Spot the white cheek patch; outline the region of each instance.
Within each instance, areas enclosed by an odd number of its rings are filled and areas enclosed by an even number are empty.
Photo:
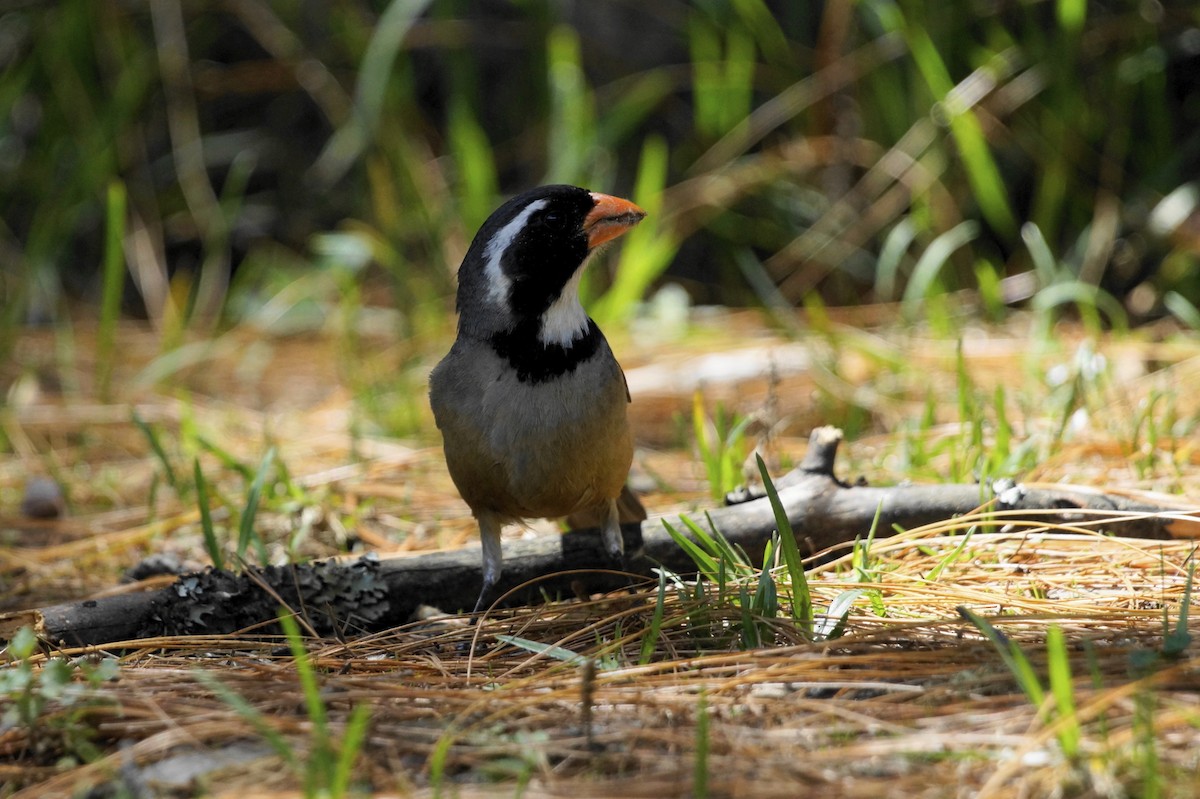
[[[586,335],[588,328],[588,317],[579,299],[579,287],[584,271],[584,263],[572,276],[564,286],[559,296],[542,315],[538,338],[543,345],[555,344],[568,349],[578,339]]]
[[[488,243],[484,253],[486,261],[484,270],[488,287],[488,298],[499,307],[506,307],[508,301],[511,279],[504,273],[501,262],[505,252],[526,225],[532,215],[546,206],[547,200],[543,199],[531,203],[496,233]]]

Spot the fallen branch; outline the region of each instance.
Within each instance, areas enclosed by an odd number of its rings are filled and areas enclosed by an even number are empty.
[[[215,570],[185,576],[162,590],[72,603],[0,615],[0,639],[7,640],[20,626],[30,624],[47,643],[69,646],[110,644],[157,636],[228,634],[270,624],[281,604],[296,610],[312,632],[324,635],[349,635],[395,627],[410,620],[420,604],[455,610],[471,606],[481,580],[479,548],[474,548],[384,559],[368,556],[351,561],[333,560],[304,565],[250,569],[242,576]],[[878,537],[963,515],[986,505],[991,512],[1018,511],[1021,524],[1091,524],[1107,532],[1142,538],[1200,537],[1200,516],[1197,511],[1149,504],[1089,489],[1039,488],[1011,484],[990,492],[977,485],[896,486],[879,488],[847,485],[834,477],[833,464],[842,433],[830,427],[814,430],[805,462],[778,482],[779,494],[798,538],[811,555],[864,536],[878,513]],[[499,589],[509,604],[536,602],[542,597],[585,595],[629,586],[629,575],[610,567],[597,530],[585,530],[504,544],[505,571]],[[758,562],[775,527],[772,509],[764,497],[713,510],[693,520],[709,530],[714,528]],[[659,519],[624,527],[628,555],[625,571],[648,576],[656,565],[684,575],[695,571],[694,565],[667,533]],[[681,531],[685,529],[677,516],[666,520]]]

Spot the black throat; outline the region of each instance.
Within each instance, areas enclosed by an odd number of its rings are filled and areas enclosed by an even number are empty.
[[[539,340],[540,319],[522,320],[513,329],[491,335],[489,342],[495,352],[515,369],[519,382],[534,384],[547,382],[572,372],[582,363],[593,357],[605,339],[597,325],[589,317],[587,330],[582,337],[575,339],[569,347],[554,343],[546,344]]]

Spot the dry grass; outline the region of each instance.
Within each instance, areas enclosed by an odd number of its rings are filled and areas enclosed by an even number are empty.
[[[1191,646],[1180,657],[1163,656],[1164,638],[1179,617],[1194,543],[1113,539],[1085,530],[1004,528],[982,516],[874,541],[864,583],[845,549],[821,559],[809,576],[818,611],[847,589],[862,589],[840,638],[810,642],[783,618],[771,623],[776,645],[742,652],[736,644],[741,610],[709,593],[702,601],[670,589],[648,662],[639,666],[646,635],[651,635],[657,587],[493,615],[479,628],[435,617],[376,635],[307,643],[336,741],[354,705],[370,707],[369,732],[355,763],[355,778],[379,795],[554,796],[794,795],[809,790],[833,797],[940,796],[1193,796],[1199,789],[1200,672]],[[119,679],[96,688],[89,701],[51,703],[35,725],[0,729],[0,797],[68,797],[91,785],[148,786],[149,795],[292,796],[302,780],[202,673],[240,694],[303,760],[314,743],[313,723],[287,643],[249,637],[142,640],[105,648],[120,659]],[[444,473],[434,441],[345,435],[354,404],[340,384],[346,367],[312,355],[318,342],[271,341],[273,368],[233,390],[239,362],[230,354],[182,380],[189,393],[148,390],[128,398],[171,433],[191,424],[252,463],[269,436],[319,518],[298,554],[323,557],[356,546],[389,552],[461,545],[475,533]],[[89,405],[86,386],[5,411],[1,418],[11,449],[0,462],[3,610],[112,591],[121,572],[146,554],[166,551],[203,563],[194,509],[160,486],[153,506],[145,501],[157,468],[125,406]],[[1173,418],[1195,418],[1197,348],[1186,344],[1122,342],[1098,347],[1110,360],[1143,365],[1134,378],[1099,385],[1083,403],[1092,423],[1049,445],[1036,477],[1121,489],[1168,491],[1184,507],[1200,505],[1200,461],[1192,433],[1148,440],[1131,429],[1131,415],[1166,376]],[[816,391],[827,406],[842,388],[874,387],[871,434],[846,445],[855,470],[878,480],[899,480],[895,422],[912,414],[928,390],[947,392],[938,416],[954,416],[955,345],[897,336],[868,345],[860,338],[821,355],[828,342],[810,342],[821,367],[781,378],[789,389],[771,399],[776,462],[797,459],[802,446],[788,432],[802,429]],[[960,605],[986,616],[1027,653],[1045,683],[1047,627],[1057,624],[1068,643],[1082,754],[1064,757],[1057,736],[1070,719],[1030,703],[990,642],[957,614]],[[1026,342],[994,332],[969,339],[963,357],[981,386],[1007,385],[1019,434],[1033,441],[1054,427],[1029,377]],[[686,449],[642,454],[639,469],[659,480],[648,506],[662,511],[699,506],[705,493],[701,469]],[[52,472],[66,485],[74,513],[62,522],[36,524],[10,516],[26,474]],[[495,641],[498,633],[563,647],[598,665],[597,671]],[[280,502],[261,517],[265,538],[278,543],[302,513]],[[724,325],[731,350],[774,338],[742,320]],[[230,761],[188,782],[180,764],[202,753]],[[79,751],[84,732],[96,750],[86,766],[58,760]],[[49,369],[32,339],[21,356],[36,374]],[[1071,330],[1045,355],[1046,364],[1070,357]],[[673,400],[666,392],[646,402],[659,420]],[[662,360],[683,362],[700,354],[677,344]],[[764,410],[765,396],[748,390],[746,412]],[[363,360],[386,363],[390,352],[382,341]],[[706,783],[695,784],[697,756],[706,757]],[[656,427],[645,439],[670,440],[672,431]],[[953,433],[934,426],[924,432],[930,441]],[[963,528],[978,527],[958,557]],[[652,364],[652,352],[636,352],[630,361]],[[237,481],[226,475],[222,490],[236,494]]]

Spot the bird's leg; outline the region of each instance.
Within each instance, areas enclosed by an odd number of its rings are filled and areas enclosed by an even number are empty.
[[[488,607],[492,598],[491,593],[501,577],[503,555],[501,541],[502,522],[493,514],[486,511],[477,515],[479,525],[482,548],[482,587],[473,611],[477,613]]]
[[[624,542],[620,522],[620,517],[617,500],[613,499],[608,502],[605,520],[601,529],[603,543],[610,558],[617,562],[624,563]]]

